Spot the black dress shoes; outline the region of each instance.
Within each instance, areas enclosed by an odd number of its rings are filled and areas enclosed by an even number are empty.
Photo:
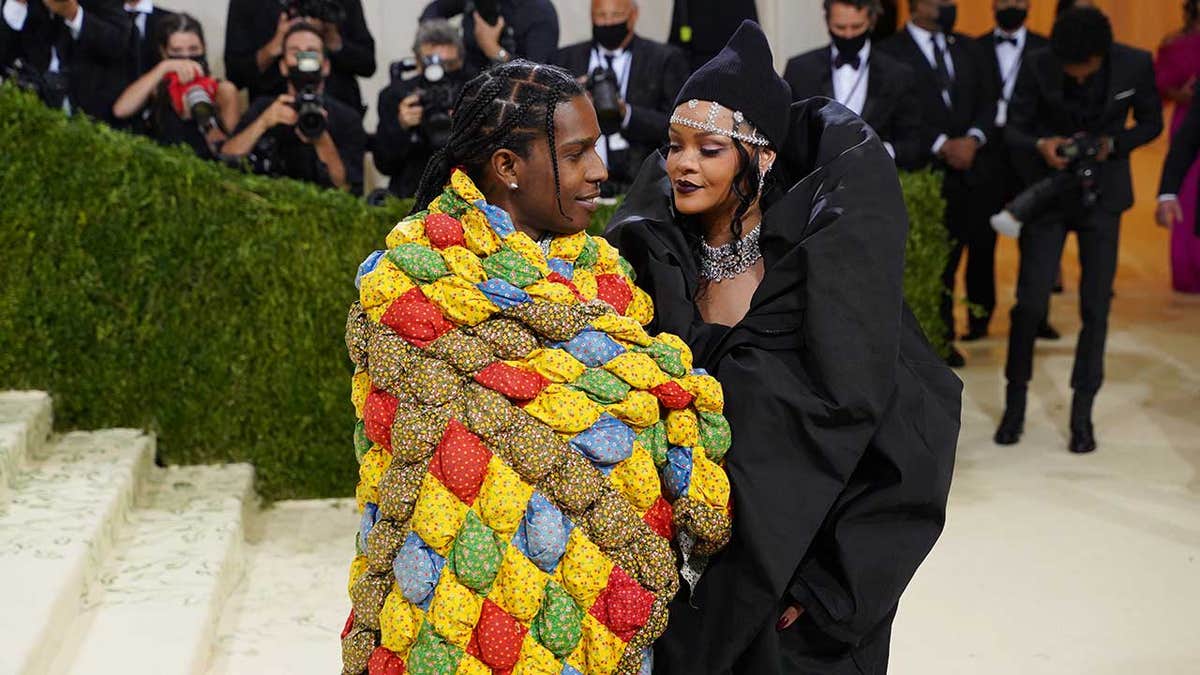
[[[961,353],[957,349],[950,345],[948,354],[945,359],[945,363],[952,368],[961,368],[965,366],[965,359]]]
[[[1095,439],[1093,426],[1091,422],[1087,422],[1079,425],[1072,424],[1071,434],[1068,448],[1072,453],[1079,454],[1084,454],[1092,452],[1097,449],[1097,444]]]
[[[1045,340],[1056,341],[1061,339],[1060,333],[1052,326],[1046,320],[1038,327],[1037,338]]]
[[[999,445],[1013,445],[1018,443],[1023,433],[1024,419],[1023,411],[1019,413],[1011,409],[1006,409],[999,426],[994,436],[994,442]]]

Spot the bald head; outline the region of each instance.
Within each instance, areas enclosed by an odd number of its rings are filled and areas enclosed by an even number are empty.
[[[592,0],[591,7],[592,22],[596,25],[610,25],[620,23],[628,23],[631,31],[636,20],[638,9],[636,0]]]

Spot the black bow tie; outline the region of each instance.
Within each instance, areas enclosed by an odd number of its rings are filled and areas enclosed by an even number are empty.
[[[1015,47],[1019,47],[1019,40],[1015,37],[1007,37],[1000,34],[995,34],[995,42],[997,46],[1007,43]]]
[[[850,55],[839,53],[834,61],[834,68],[835,70],[847,65],[851,66],[854,70],[858,70],[861,65],[861,57],[857,54]]]

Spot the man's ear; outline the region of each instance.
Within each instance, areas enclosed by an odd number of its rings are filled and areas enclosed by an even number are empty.
[[[491,158],[491,166],[494,173],[504,186],[510,188],[514,185],[520,186],[520,176],[524,161],[521,157],[511,150],[503,147],[494,152]]]
[[[322,50],[322,74],[323,78],[328,78],[331,73],[331,61],[328,53]]]

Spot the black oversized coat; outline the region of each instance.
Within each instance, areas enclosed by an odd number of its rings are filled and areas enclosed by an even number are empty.
[[[786,161],[799,179],[765,214],[762,234],[765,274],[745,318],[731,329],[702,322],[693,301],[698,279],[693,236],[674,220],[662,156],[651,156],[607,234],[636,269],[638,284],[653,296],[657,315],[651,331],[670,331],[686,337],[697,362],[722,382],[734,441],[726,461],[733,488],[734,536],[729,548],[714,557],[689,602],[685,591],[672,603],[670,625],[656,647],[655,673],[883,673],[886,669],[890,629],[900,595],[942,530],[959,428],[961,384],[930,347],[901,295],[907,218],[894,166],[874,131],[843,107],[824,98],[795,103]],[[775,630],[782,609],[794,601],[807,609],[800,621],[783,632]]]

